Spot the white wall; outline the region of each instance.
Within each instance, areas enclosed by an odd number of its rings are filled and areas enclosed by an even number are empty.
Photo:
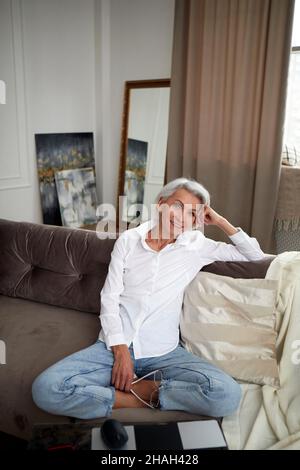
[[[94,0],[88,0],[0,0],[0,10],[10,16],[12,6],[12,18],[0,15],[9,26],[11,20],[18,20],[14,37],[10,29],[10,40],[12,49],[7,49],[1,53],[15,52],[23,58],[22,70],[15,70],[16,78],[23,81],[25,100],[24,127],[26,135],[19,138],[21,160],[26,162],[29,177],[20,179],[24,186],[20,187],[18,181],[0,180],[0,217],[18,220],[37,222],[42,221],[37,174],[34,133],[70,132],[94,130],[95,75],[94,66]],[[13,145],[4,150],[0,141],[0,166],[2,179],[8,174],[8,164],[10,160],[17,161],[18,157]],[[16,96],[10,80],[8,84],[7,100],[23,101],[23,96]],[[6,120],[8,104],[1,107],[1,128]],[[12,145],[17,136],[13,125],[9,130]],[[16,118],[21,117],[18,105],[14,110]],[[14,42],[18,49],[13,51]],[[26,137],[27,148],[23,145]]]
[[[10,139],[0,142],[0,217],[35,222],[42,222],[36,167],[34,133],[94,131],[95,135],[97,186],[99,202],[116,203],[124,84],[125,80],[160,78],[170,78],[173,30],[174,0],[0,0],[0,16],[6,28],[2,30],[8,40],[0,44],[0,78],[7,81],[7,100],[12,106],[0,105],[0,127]],[[11,116],[7,118],[8,108]]]

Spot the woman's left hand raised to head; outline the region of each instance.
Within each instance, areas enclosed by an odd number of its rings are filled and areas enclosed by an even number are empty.
[[[223,217],[215,211],[209,206],[205,205],[204,208],[204,224],[207,225],[217,225],[222,221]]]

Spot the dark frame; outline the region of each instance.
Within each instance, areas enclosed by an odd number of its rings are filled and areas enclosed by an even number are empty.
[[[120,212],[119,203],[119,196],[124,195],[125,170],[126,166],[127,143],[128,135],[128,126],[130,107],[130,93],[132,89],[149,88],[154,88],[171,87],[171,79],[154,79],[152,80],[146,80],[126,81],[124,89],[123,112],[122,119],[121,138],[120,155],[119,177],[118,180],[117,207],[117,225],[119,222],[119,210]],[[164,183],[166,183],[166,171],[165,174],[165,179]]]

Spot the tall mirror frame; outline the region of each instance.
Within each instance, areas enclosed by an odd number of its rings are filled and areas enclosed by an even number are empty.
[[[125,177],[127,153],[128,149],[128,135],[130,112],[130,101],[131,91],[136,89],[155,88],[171,87],[171,81],[168,77],[164,79],[138,80],[125,82],[124,93],[123,110],[121,134],[120,159],[117,201],[117,211],[116,215],[117,219],[117,226],[121,222],[123,228],[130,223],[123,220],[119,201],[119,196],[124,196]],[[164,184],[166,184],[166,155],[165,159]]]

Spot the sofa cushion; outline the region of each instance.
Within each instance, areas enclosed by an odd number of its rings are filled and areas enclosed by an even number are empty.
[[[181,336],[183,344],[187,350],[211,362],[241,382],[248,382],[261,385],[268,385],[279,387],[279,375],[276,357],[276,345],[277,333],[275,327],[278,280],[268,279],[235,279],[231,277],[201,272],[195,278],[186,289],[183,304],[183,310],[180,322]]]
[[[26,300],[7,297],[0,294],[0,321],[1,339],[6,343],[6,365],[0,365],[0,430],[28,440],[31,436],[33,424],[42,423],[70,423],[70,418],[46,413],[37,407],[32,400],[31,391],[32,382],[38,374],[48,367],[66,356],[91,345],[97,340],[100,326],[99,318],[95,314],[83,313],[70,309],[60,308]],[[172,411],[144,409],[113,409],[111,418],[120,419],[123,423],[169,421],[185,421],[200,419],[199,415],[192,414],[181,411]],[[106,418],[90,421],[95,423],[103,422]]]
[[[233,278],[242,278],[246,279],[257,278],[265,278],[266,273],[271,262],[277,255],[267,254],[264,259],[253,261],[216,261],[203,267],[201,271],[208,272],[216,274],[225,276],[229,276]]]
[[[106,278],[110,256],[115,239],[98,239],[96,232],[69,228],[23,222],[16,222],[0,219],[0,254],[1,258],[0,271],[0,293],[9,296],[27,299],[62,307],[99,314],[100,308],[100,291]]]

